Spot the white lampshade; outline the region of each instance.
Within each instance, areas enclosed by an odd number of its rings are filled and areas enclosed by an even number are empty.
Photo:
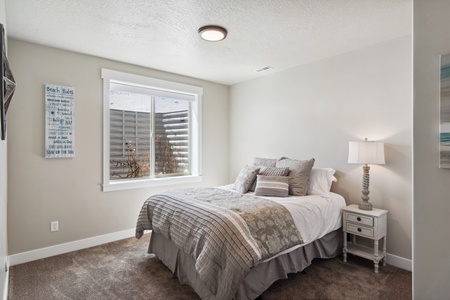
[[[384,149],[384,143],[380,142],[368,141],[363,141],[359,142],[349,142],[349,146],[348,163],[369,164],[385,164]]]

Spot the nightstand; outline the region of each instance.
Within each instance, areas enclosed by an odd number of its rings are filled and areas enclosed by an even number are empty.
[[[344,237],[343,258],[344,262],[347,262],[347,252],[368,259],[373,260],[375,273],[378,273],[379,263],[381,260],[384,267],[386,264],[386,243],[387,221],[387,211],[385,210],[374,208],[371,210],[362,210],[358,208],[358,205],[349,205],[343,209],[343,227]],[[373,242],[373,249],[356,243],[356,236],[372,240]],[[382,240],[382,251],[379,250],[379,241]],[[347,234],[350,234],[351,242],[347,241]]]

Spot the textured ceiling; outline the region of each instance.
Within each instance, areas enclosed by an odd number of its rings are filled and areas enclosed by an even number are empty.
[[[230,85],[289,68],[406,35],[410,35],[412,30],[412,0],[119,0],[6,0],[7,31],[10,37],[59,48],[106,58]],[[198,28],[207,24],[221,25],[229,31],[225,41],[212,43],[201,40],[197,33]],[[254,70],[271,65],[272,70],[258,73]]]

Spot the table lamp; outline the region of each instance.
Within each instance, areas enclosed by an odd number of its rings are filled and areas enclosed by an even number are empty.
[[[352,163],[363,164],[363,178],[362,201],[359,205],[359,209],[366,210],[372,210],[372,205],[369,201],[369,171],[370,169],[369,164],[385,164],[384,149],[384,143],[380,142],[368,141],[366,137],[365,141],[355,142],[357,141],[349,142],[349,146],[348,163]]]

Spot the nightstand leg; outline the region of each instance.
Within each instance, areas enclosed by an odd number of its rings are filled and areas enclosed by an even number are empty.
[[[383,261],[383,266],[386,266],[386,235],[383,239],[383,256],[384,254],[383,258],[384,256]]]
[[[375,273],[378,273],[379,265],[379,242],[380,241],[376,240],[374,242],[374,260]]]
[[[343,249],[343,261],[346,262],[347,262],[347,234],[344,230],[344,239],[343,246],[344,244]]]

